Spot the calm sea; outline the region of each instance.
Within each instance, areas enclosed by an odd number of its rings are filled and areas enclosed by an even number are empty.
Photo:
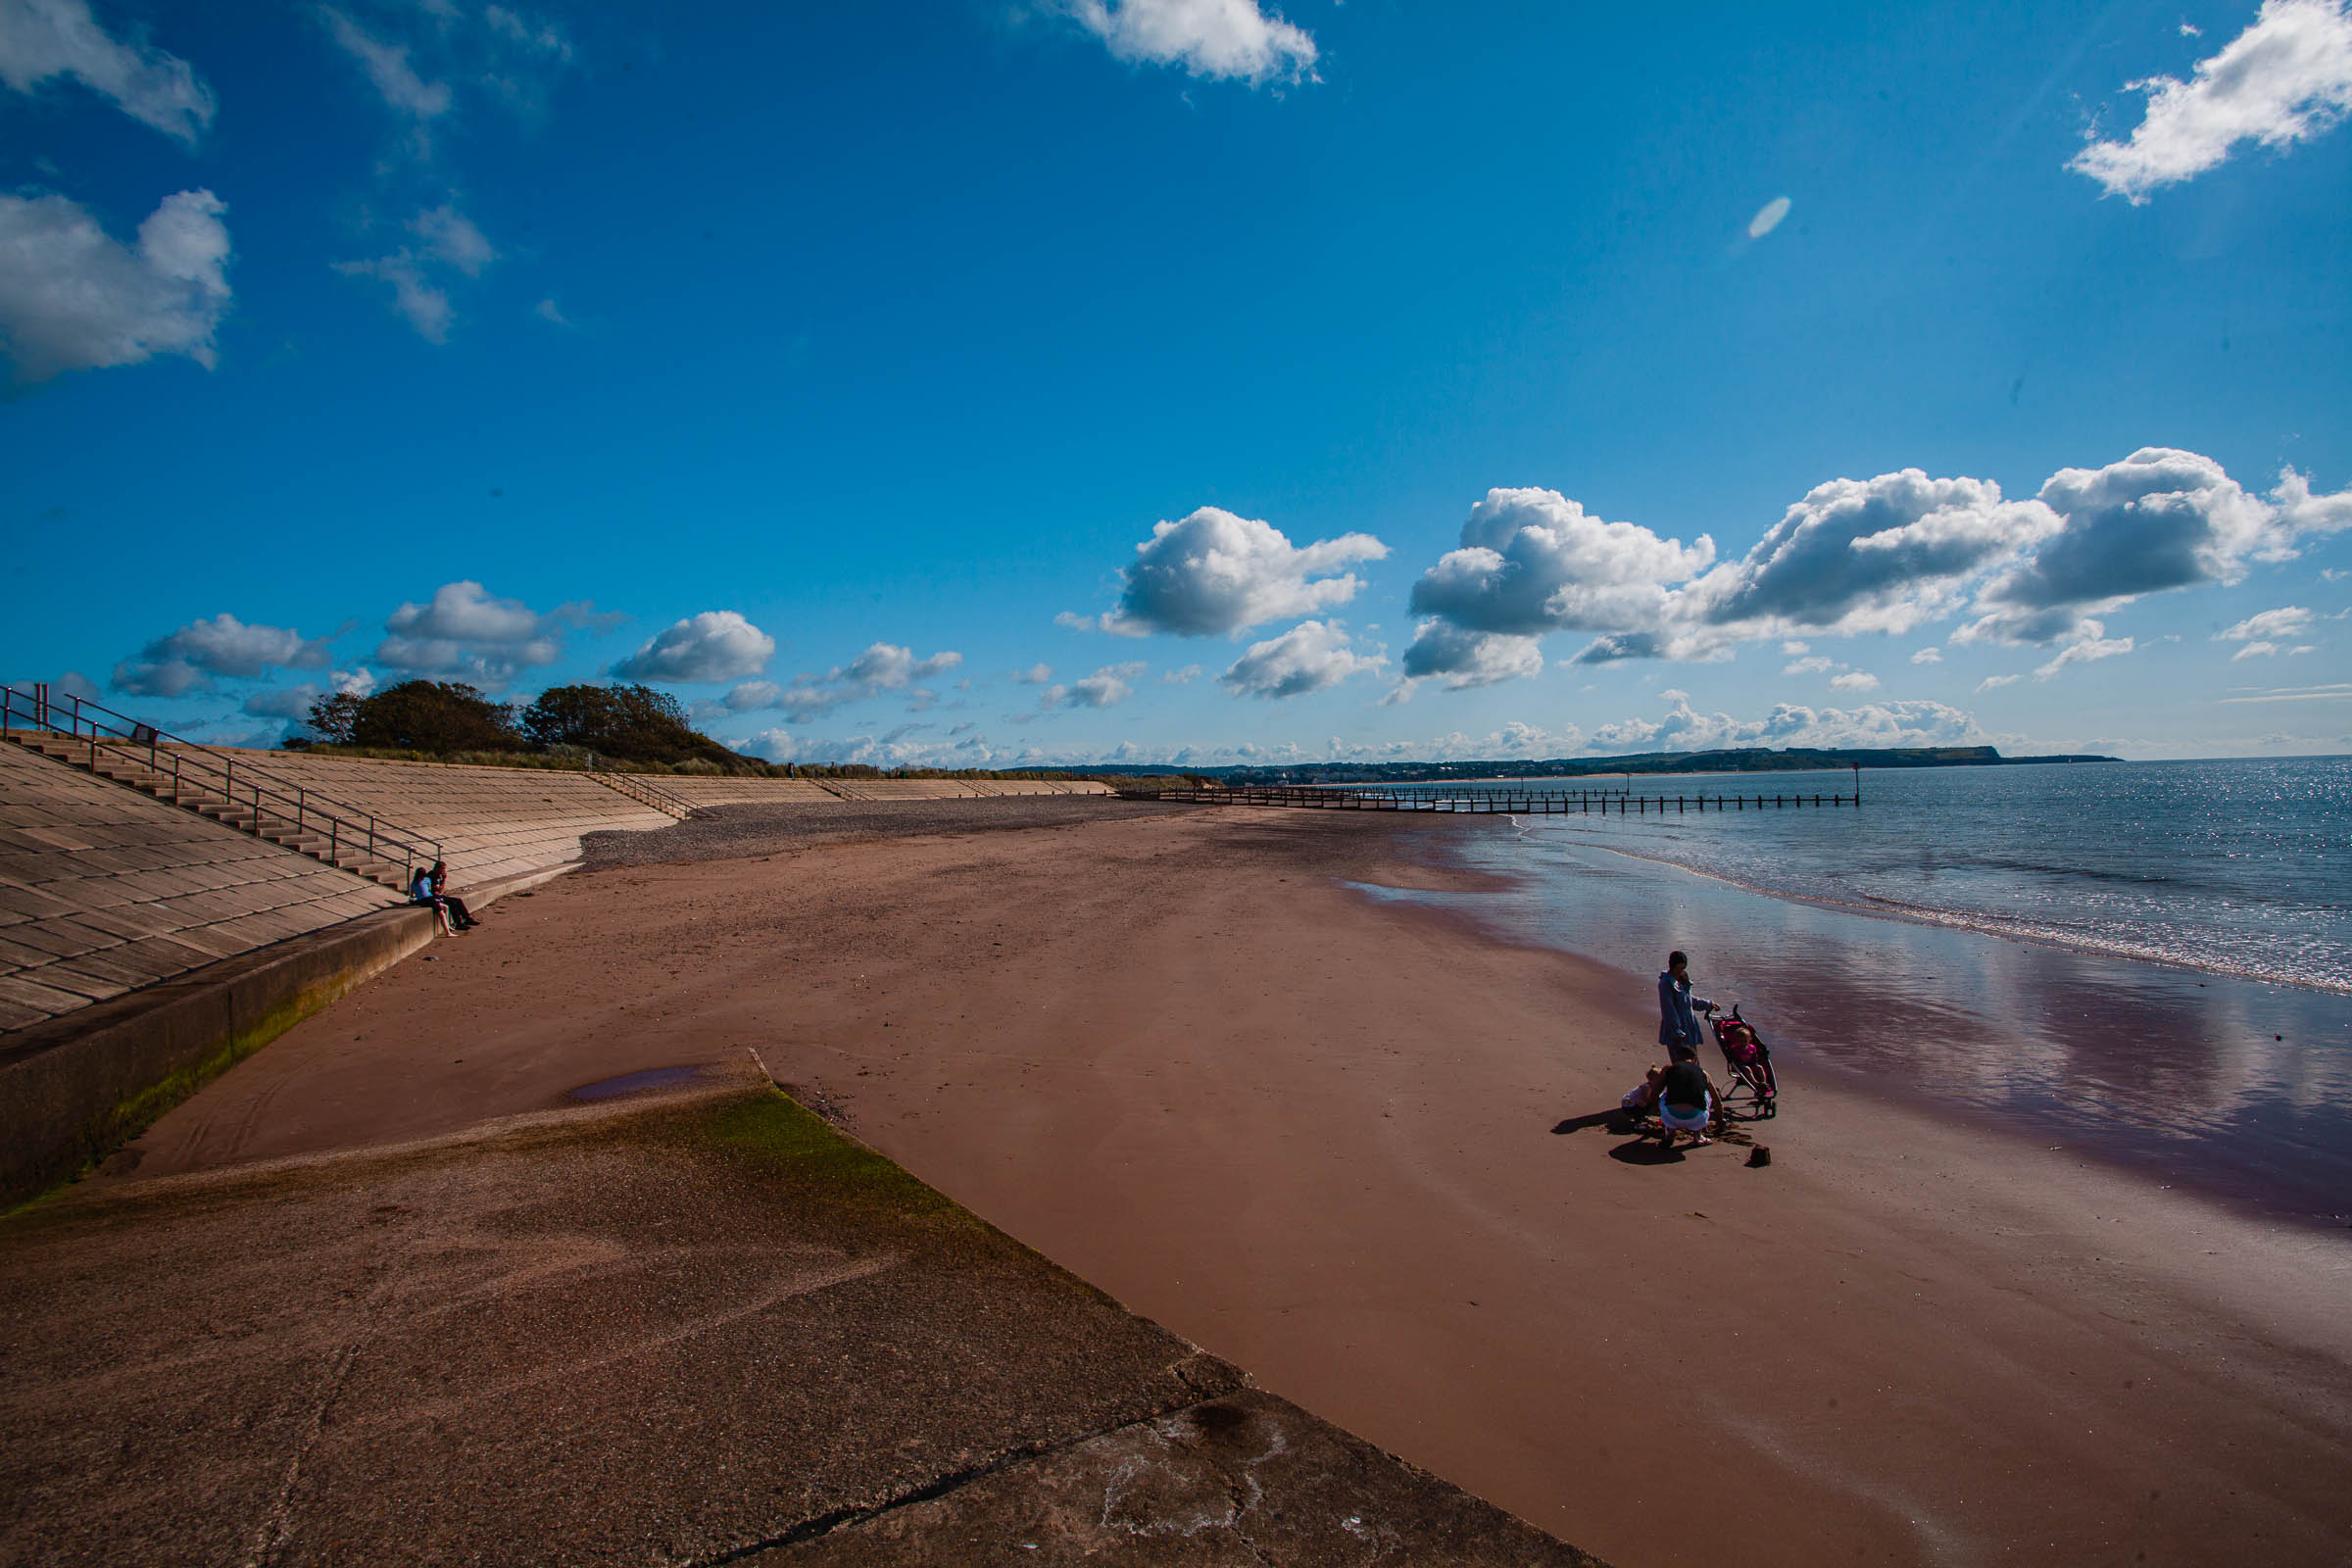
[[[1675,947],[1690,950],[1700,994],[1742,1004],[1786,1060],[1868,1077],[1885,1090],[2017,1126],[2279,1213],[2336,1223],[2352,1222],[2352,758],[1866,770],[1863,808],[1481,818],[1458,842],[1469,863],[1517,878],[1513,892],[1411,897],[1453,906],[1519,938],[1564,947],[1646,977]],[[1635,778],[1643,795],[1851,791],[1850,774]]]

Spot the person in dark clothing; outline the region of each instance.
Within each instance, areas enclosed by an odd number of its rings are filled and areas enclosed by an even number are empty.
[[[437,930],[444,936],[454,934],[449,915],[443,901],[435,894],[432,869],[422,866],[415,866],[412,871],[408,891],[410,904],[428,907],[432,910]]]
[[[433,897],[444,910],[453,928],[458,931],[466,931],[481,923],[471,915],[463,900],[447,892],[448,873],[445,861],[435,861],[430,874],[430,884]]]
[[[1695,1148],[1712,1142],[1709,1132],[1718,1099],[1713,1084],[1693,1054],[1677,1053],[1674,1061],[1666,1068],[1659,1083],[1657,1108],[1661,1124],[1662,1147],[1671,1150],[1679,1136],[1690,1135]]]

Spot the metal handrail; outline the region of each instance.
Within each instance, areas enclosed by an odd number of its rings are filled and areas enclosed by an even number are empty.
[[[172,778],[175,798],[192,773],[196,787],[219,795],[226,806],[251,805],[257,835],[265,815],[292,825],[297,833],[325,832],[328,842],[327,862],[334,863],[345,846],[388,862],[391,850],[400,855],[406,879],[420,859],[429,865],[443,858],[441,842],[381,821],[376,815],[277,779],[247,762],[240,775],[237,760],[75,695],[54,700],[44,683],[0,687],[0,734],[21,727],[87,744],[93,770],[100,750]]]
[[[599,760],[591,753],[588,775],[618,793],[666,813],[673,812],[682,819],[696,809],[694,803],[661,786],[650,783],[641,775],[622,773],[594,765]]]

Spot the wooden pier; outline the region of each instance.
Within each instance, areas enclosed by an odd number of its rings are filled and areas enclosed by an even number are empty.
[[[1274,786],[1138,788],[1120,790],[1126,797],[1200,804],[1391,811],[1427,811],[1483,814],[1682,814],[1694,812],[1858,807],[1861,803],[1858,779],[1852,793],[1793,792],[1638,794],[1629,789],[1472,789],[1457,787]]]

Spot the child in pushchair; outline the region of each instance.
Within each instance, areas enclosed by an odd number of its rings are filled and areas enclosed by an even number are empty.
[[[1778,1090],[1769,1049],[1736,1004],[1728,1018],[1708,1009],[1709,1020],[1728,1070],[1728,1080],[1719,1087],[1710,1076],[1705,1081],[1710,1132],[1731,1121],[1768,1119],[1777,1115]],[[1649,1133],[1662,1123],[1670,1133],[1675,1128],[1661,1117],[1661,1101],[1670,1067],[1652,1065],[1643,1082],[1624,1095],[1619,1112],[1632,1130]],[[1696,1065],[1696,1052],[1688,1047],[1675,1046],[1672,1060]]]
[[[1771,1118],[1777,1114],[1777,1083],[1768,1047],[1751,1025],[1741,1018],[1737,1004],[1729,1016],[1711,1015],[1709,1021],[1730,1075],[1722,1090],[1722,1114],[1729,1119],[1752,1120]]]

